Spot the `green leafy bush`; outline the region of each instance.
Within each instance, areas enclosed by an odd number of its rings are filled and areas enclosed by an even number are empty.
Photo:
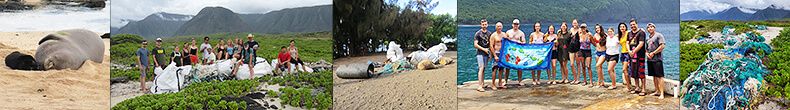
[[[783,96],[786,98],[790,97],[790,83],[790,66],[790,46],[790,28],[784,28],[777,37],[772,39],[770,45],[774,46],[775,51],[766,57],[767,61],[764,62],[764,65],[773,73],[765,77],[769,85],[767,90],[763,93],[770,96],[781,98]]]
[[[718,48],[724,48],[723,45],[719,44],[717,45],[705,44],[685,43],[681,43],[680,49],[681,48],[680,54],[681,52],[680,77],[680,81],[682,82],[687,78],[689,73],[696,71],[699,66],[699,65],[703,63],[707,56],[706,57],[707,52],[713,49]]]

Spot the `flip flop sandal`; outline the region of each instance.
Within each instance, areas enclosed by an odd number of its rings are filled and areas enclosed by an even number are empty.
[[[481,92],[485,92],[485,89],[482,87],[480,87],[476,89],[478,90],[476,91]]]

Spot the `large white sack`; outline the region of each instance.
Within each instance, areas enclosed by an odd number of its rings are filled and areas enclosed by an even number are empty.
[[[431,52],[435,53],[440,57],[442,57],[445,52],[447,49],[446,45],[444,43],[440,43],[440,44],[433,46],[427,50],[427,52]]]
[[[255,66],[253,68],[253,77],[257,78],[266,75],[272,75],[272,66],[270,66],[267,60],[263,58],[257,57],[256,58]],[[237,79],[249,79],[250,77],[250,70],[248,64],[241,64],[243,65],[239,65],[236,75]]]
[[[427,59],[431,61],[433,63],[437,63],[437,61],[442,57],[437,54],[438,53],[431,52],[419,51],[415,51],[408,55],[412,58],[408,61],[412,64],[417,64],[423,60]]]
[[[156,76],[153,82],[153,86],[149,89],[150,92],[156,94],[166,93],[179,92],[184,83],[185,77],[185,76],[189,74],[192,69],[192,66],[186,65],[188,66],[184,66],[178,67],[174,65],[176,64],[171,62],[168,66],[163,69],[157,66],[154,70],[154,74],[155,72]]]
[[[221,73],[226,75],[230,75],[232,73],[233,69],[233,65],[236,60],[235,58],[231,59],[228,59],[215,61],[214,64],[210,65],[211,66],[217,68],[217,71]]]
[[[388,48],[386,58],[394,62],[402,59],[403,57],[402,49],[401,49],[399,44],[397,44],[393,41],[390,41],[388,45]]]
[[[291,73],[288,73],[288,69],[286,68],[282,68],[281,71],[281,73],[285,73],[289,74],[293,73],[297,73],[297,69],[300,71],[308,71],[306,72],[310,73],[314,72],[313,69],[305,65],[305,67],[303,70],[301,67],[301,63],[300,65],[296,65],[291,63],[289,63],[291,66]],[[279,60],[276,59],[272,61],[271,65],[272,67],[276,66],[277,63],[279,63]],[[299,66],[299,68],[295,68],[297,67],[295,66]],[[281,68],[274,68],[276,69],[280,69]]]

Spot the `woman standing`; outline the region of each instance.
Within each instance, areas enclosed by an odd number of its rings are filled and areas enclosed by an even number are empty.
[[[596,69],[598,81],[598,85],[595,86],[595,88],[599,88],[604,85],[603,70],[603,66],[602,66],[605,60],[606,53],[604,52],[608,49],[605,47],[607,39],[608,36],[605,33],[603,28],[600,24],[596,24],[595,29],[596,33],[593,38],[593,44],[596,48],[595,59],[596,57]],[[592,75],[589,76],[592,77]]]
[[[555,78],[556,76],[556,66],[557,58],[558,54],[556,50],[557,50],[557,44],[556,39],[557,35],[555,33],[554,29],[555,29],[553,25],[549,25],[547,29],[548,29],[546,34],[544,34],[544,42],[550,42],[554,43],[554,46],[552,47],[551,54],[551,63],[550,61],[551,66],[551,70],[549,71],[547,71],[549,78],[550,82],[547,84],[555,84],[557,83]]]
[[[572,23],[572,27],[570,30],[571,37],[569,42],[568,43],[567,48],[569,55],[570,63],[571,67],[571,71],[573,75],[574,81],[570,84],[576,84],[580,83],[578,79],[579,74],[576,74],[581,71],[580,68],[576,68],[580,65],[579,64],[576,60],[577,54],[580,50],[579,33],[577,33],[581,30],[578,26],[578,21],[577,19],[573,19]]]
[[[618,24],[618,36],[620,40],[619,43],[620,47],[621,45],[620,52],[620,56],[619,61],[622,62],[623,67],[622,71],[624,72],[622,74],[624,82],[623,83],[625,87],[625,91],[630,91],[632,90],[630,78],[627,70],[629,66],[628,59],[629,61],[630,57],[627,53],[631,50],[628,47],[628,39],[627,41],[629,31],[627,29],[627,25],[623,22],[622,22]]]
[[[540,33],[540,23],[536,22],[534,25],[534,28],[533,33],[530,34],[530,39],[529,43],[532,44],[537,44],[544,43],[544,38],[543,40],[544,35],[541,31]],[[533,70],[532,73],[533,85],[540,85],[540,75],[541,71],[539,70]],[[537,73],[537,78],[536,75],[536,71]]]
[[[557,40],[554,41],[555,45],[557,49],[557,60],[559,61],[562,75],[562,79],[561,83],[569,83],[568,78],[567,61],[570,60],[569,57],[569,53],[567,48],[571,38],[571,33],[568,32],[567,23],[563,22],[560,26],[561,29],[558,31],[557,36]],[[549,27],[550,29],[554,27]]]
[[[181,51],[181,55],[183,56],[182,59],[182,65],[191,65],[192,63],[191,59],[192,54],[190,52],[189,45],[188,43],[184,43],[184,46],[183,50],[178,50]]]
[[[608,63],[607,65],[608,65],[607,69],[612,82],[611,86],[607,88],[607,89],[611,90],[616,89],[616,75],[614,70],[615,66],[617,63],[618,59],[618,55],[620,51],[619,46],[621,46],[617,43],[620,43],[619,40],[618,36],[614,34],[614,29],[610,27],[610,28],[607,29],[607,35],[605,45],[607,49],[606,52],[606,56],[605,58]]]
[[[592,73],[591,68],[591,59],[592,53],[591,44],[592,34],[589,33],[587,29],[587,25],[583,23],[582,25],[581,23],[581,29],[579,33],[580,50],[578,54],[577,54],[580,60],[578,64],[579,64],[579,69],[581,70],[581,74],[583,77],[582,82],[583,80],[583,85],[591,84],[588,86],[593,88],[593,84],[591,78]],[[590,78],[587,78],[588,75],[590,75]]]
[[[190,47],[189,53],[191,54],[191,60],[192,64],[195,64],[199,62],[197,58],[198,57],[197,53],[198,47],[196,45],[196,40],[193,38],[191,42],[193,44]]]

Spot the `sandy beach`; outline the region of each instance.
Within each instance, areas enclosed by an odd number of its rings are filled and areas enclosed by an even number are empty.
[[[494,90],[487,88],[485,92],[479,92],[475,90],[478,86],[477,81],[470,81],[458,86],[458,109],[465,109],[473,110],[490,109],[563,109],[561,110],[574,109],[594,110],[601,109],[633,109],[640,110],[677,109],[679,106],[679,99],[671,97],[673,95],[665,94],[665,99],[660,99],[656,96],[641,96],[627,93],[622,89],[626,87],[619,84],[616,90],[608,90],[604,87],[600,88],[591,88],[587,86],[564,84],[546,85],[547,81],[543,80],[541,85],[534,86],[529,85],[517,88],[516,81],[512,80],[508,82],[509,89]],[[652,92],[653,85],[648,85],[648,91]],[[491,84],[491,80],[485,80],[485,84]],[[529,81],[532,79],[525,79],[521,81]]]
[[[2,94],[0,101],[9,103],[0,105],[0,109],[110,109],[109,97],[110,82],[109,84],[110,75],[109,71],[110,65],[109,39],[102,39],[104,42],[105,50],[103,63],[97,63],[90,61],[86,61],[80,69],[76,70],[25,71],[21,70],[13,70],[6,66],[4,62],[0,62],[3,66],[0,69],[0,86]],[[46,35],[57,31],[19,31],[17,32],[0,32],[3,39],[0,39],[0,60],[5,60],[5,56],[13,52],[18,51],[25,54],[34,55],[38,46],[38,41]],[[104,33],[96,33],[100,35]]]
[[[333,88],[333,104],[334,109],[457,109],[457,88],[455,87],[457,74],[457,63],[452,63],[441,68],[428,70],[414,70],[406,72],[389,74],[369,79],[341,79],[335,74],[333,78],[334,87]],[[386,58],[384,53],[376,53],[369,56],[340,58],[334,60],[335,69],[340,65],[345,65],[353,63],[366,63],[368,60],[376,62],[384,62]],[[457,60],[457,51],[447,51],[444,56]]]
[[[767,30],[754,30],[757,32],[761,33],[762,35],[765,39],[764,43],[769,44],[771,43],[771,39],[775,38],[779,35],[780,31],[784,29],[784,27],[767,27]],[[722,36],[724,35],[720,32],[706,32],[711,36]],[[688,43],[697,43],[699,42],[696,38],[692,38],[687,41],[683,41],[681,42]],[[695,25],[691,25],[691,26],[696,27]]]

